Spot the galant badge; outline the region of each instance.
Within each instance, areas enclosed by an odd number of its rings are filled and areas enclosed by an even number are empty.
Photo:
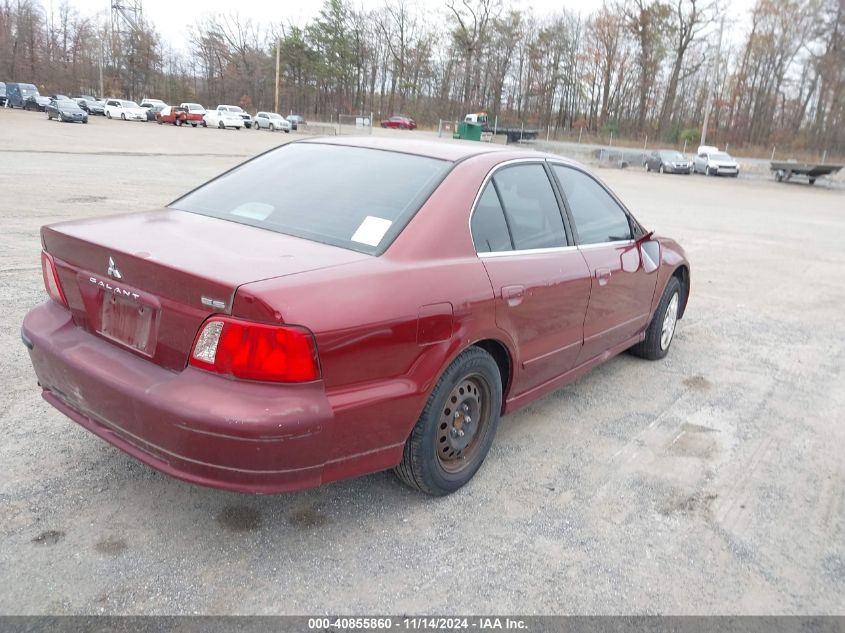
[[[110,256],[108,261],[108,265],[107,274],[111,277],[118,280],[122,278],[122,274],[117,267],[112,257]]]

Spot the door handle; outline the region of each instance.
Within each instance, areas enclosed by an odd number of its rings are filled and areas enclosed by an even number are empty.
[[[595,275],[598,280],[600,286],[606,285],[610,280],[612,274],[610,268],[597,268],[595,271]]]
[[[524,286],[518,285],[514,285],[512,286],[506,286],[501,288],[502,297],[510,307],[518,306],[522,301],[524,297]]]

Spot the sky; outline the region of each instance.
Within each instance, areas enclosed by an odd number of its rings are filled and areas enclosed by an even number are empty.
[[[237,13],[241,18],[251,18],[257,23],[267,22],[292,24],[302,26],[317,16],[323,4],[322,0],[304,0],[280,2],[269,0],[248,0],[242,3],[231,0],[141,0],[143,13],[170,46],[176,50],[186,51],[188,46],[188,28],[204,15]],[[536,16],[550,15],[565,9],[585,16],[601,7],[604,0],[505,0],[505,3],[524,9],[531,8]],[[726,39],[738,40],[755,0],[727,0],[729,8],[727,18],[735,25],[726,24]],[[112,0],[68,0],[82,15],[109,14]],[[437,20],[440,15],[446,21],[445,0],[407,0],[409,8],[418,5],[422,14]],[[386,0],[354,0],[354,4],[365,9],[373,9],[383,5]],[[58,6],[60,0],[42,0],[46,6]]]

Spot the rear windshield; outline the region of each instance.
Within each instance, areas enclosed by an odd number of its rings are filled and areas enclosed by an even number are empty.
[[[255,158],[170,204],[173,208],[237,222],[370,254],[379,254],[385,250],[410,220],[449,170],[452,163],[432,158],[379,150],[314,143],[292,143]]]

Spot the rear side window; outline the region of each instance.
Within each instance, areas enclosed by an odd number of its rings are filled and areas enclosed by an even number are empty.
[[[543,166],[539,164],[527,164],[503,168],[495,173],[493,181],[502,202],[511,234],[514,249],[520,250],[567,246],[567,239],[559,206],[550,182]]]
[[[626,213],[604,188],[588,175],[578,170],[555,164],[553,170],[560,183],[563,192],[571,211],[578,237],[579,244],[590,244],[632,239],[631,226]]]
[[[502,207],[492,182],[487,184],[479,200],[472,217],[471,229],[473,239],[477,252],[491,252],[510,251],[513,247]]]
[[[371,254],[379,254],[388,247],[441,181],[451,167],[451,162],[421,156],[363,148],[315,143],[292,143],[262,155],[209,182],[171,204],[173,208],[223,219]]]

